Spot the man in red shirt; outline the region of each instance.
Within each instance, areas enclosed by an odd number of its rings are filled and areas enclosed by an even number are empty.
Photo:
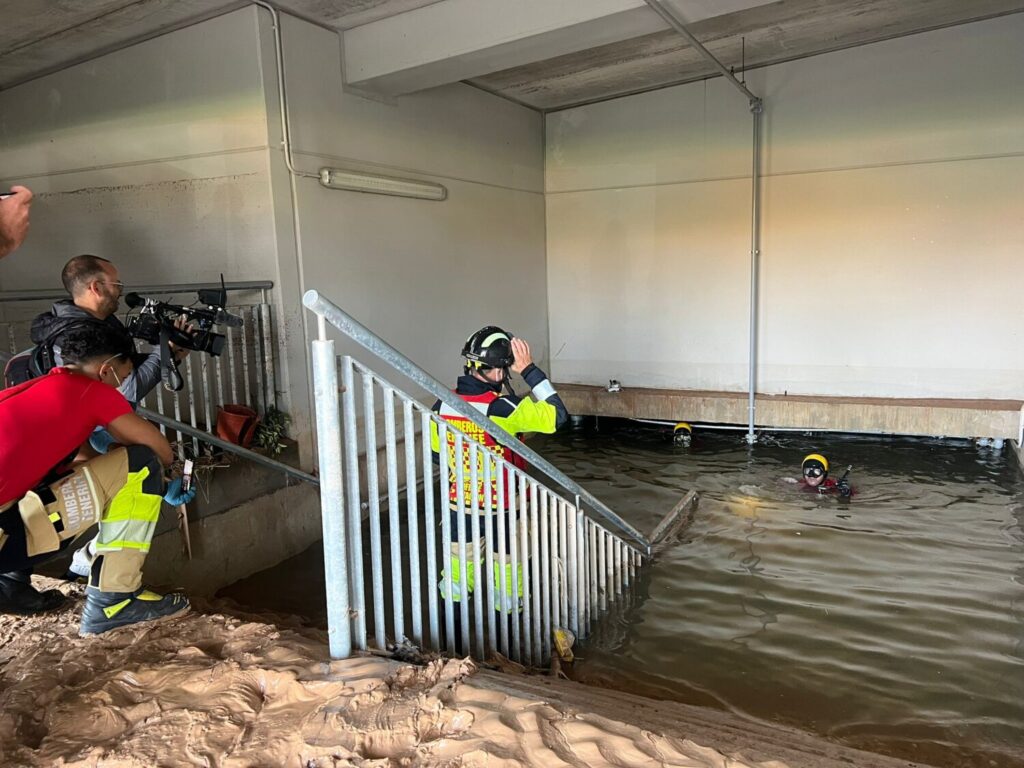
[[[98,521],[99,528],[79,634],[96,634],[128,624],[171,616],[189,609],[188,599],[181,593],[158,595],[141,587],[141,569],[157,524],[162,497],[174,504],[190,502],[195,491],[182,492],[180,479],[173,480],[164,496],[163,468],[174,461],[170,446],[159,430],[133,413],[131,407],[116,388],[132,370],[131,352],[120,335],[100,326],[70,332],[62,349],[65,366],[16,387],[0,391],[0,519],[0,611],[30,613],[56,608],[63,600],[59,592],[38,593],[27,579],[33,565],[51,558]],[[96,427],[105,427],[124,448],[84,461],[75,461],[80,449]]]

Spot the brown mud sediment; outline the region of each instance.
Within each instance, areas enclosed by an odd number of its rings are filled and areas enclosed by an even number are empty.
[[[588,695],[582,685],[481,671],[469,660],[433,660],[421,666],[370,655],[329,662],[324,632],[302,628],[289,617],[240,615],[225,604],[202,605],[190,614],[154,625],[129,627],[94,638],[77,637],[82,587],[64,584],[59,587],[74,598],[60,611],[37,617],[2,617],[0,625],[0,764],[6,766],[290,766],[310,768],[325,766],[692,766],[784,768],[778,760],[745,761],[734,733],[728,755],[690,740],[686,731],[657,733],[653,730],[672,721],[663,719],[649,729],[608,710],[608,693]],[[646,716],[636,697],[626,697],[622,711]],[[851,765],[823,755],[820,765]],[[37,577],[37,587],[56,583]],[[897,765],[881,757],[878,765]]]

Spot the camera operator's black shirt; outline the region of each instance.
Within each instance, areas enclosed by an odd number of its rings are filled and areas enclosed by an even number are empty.
[[[60,339],[68,331],[88,325],[105,325],[123,336],[134,350],[134,341],[128,333],[123,323],[113,314],[102,321],[74,304],[71,299],[64,299],[53,304],[50,310],[39,315],[32,322],[30,336],[34,344],[47,344],[52,346],[54,364],[58,366],[63,363],[60,354]],[[134,409],[142,398],[161,381],[159,349],[148,353],[133,355],[134,370],[123,382],[119,389]]]

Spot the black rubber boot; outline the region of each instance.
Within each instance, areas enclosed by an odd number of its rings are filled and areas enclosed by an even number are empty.
[[[189,599],[181,592],[173,592],[166,595],[160,595],[144,588],[131,592],[103,592],[91,586],[86,589],[86,600],[81,619],[79,634],[83,636],[100,634],[115,629],[137,623],[155,621],[185,613],[190,609]]]
[[[0,574],[0,613],[27,615],[39,614],[55,610],[63,606],[67,599],[60,591],[53,589],[40,592],[31,585],[31,569]]]

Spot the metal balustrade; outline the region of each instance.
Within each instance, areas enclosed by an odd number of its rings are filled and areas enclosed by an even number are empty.
[[[218,407],[229,404],[245,405],[262,415],[277,404],[277,379],[274,350],[273,308],[268,299],[268,291],[274,286],[271,281],[229,282],[225,286],[230,299],[226,311],[243,318],[243,326],[214,329],[226,335],[223,353],[216,357],[201,353],[191,353],[179,368],[185,385],[180,392],[170,392],[160,384],[144,397],[139,405],[168,419],[187,424],[210,435],[214,434]],[[30,337],[31,318],[0,321],[0,345],[12,356],[33,346]],[[33,312],[45,311],[50,301],[67,298],[67,293],[57,290],[0,291],[0,307],[10,307],[15,303],[36,302]],[[219,282],[132,287],[141,294],[167,297],[170,302],[194,299],[197,290],[220,288]],[[193,435],[189,438],[177,431],[178,456],[183,459],[190,443],[193,456],[199,453],[200,438]],[[139,351],[149,351],[149,345],[139,342]],[[159,427],[166,434],[168,426],[162,422]]]
[[[607,611],[623,601],[652,549],[649,540],[592,495],[521,442],[467,405],[463,400],[315,291],[308,291],[303,303],[318,315],[319,339],[312,342],[330,649],[333,658],[346,658],[354,649],[383,648],[409,641],[423,648],[488,658],[495,651],[524,664],[543,665],[551,658],[554,630],[567,629],[584,638]],[[327,322],[378,357],[394,371],[448,405],[461,416],[532,465],[528,473],[464,433],[366,365],[344,355],[338,362],[333,341],[326,337]],[[441,452],[436,456],[430,440],[433,425]],[[377,430],[383,413],[383,447]],[[400,486],[410,489],[401,502]],[[458,582],[450,578],[457,562]],[[470,565],[476,585],[470,590]]]

